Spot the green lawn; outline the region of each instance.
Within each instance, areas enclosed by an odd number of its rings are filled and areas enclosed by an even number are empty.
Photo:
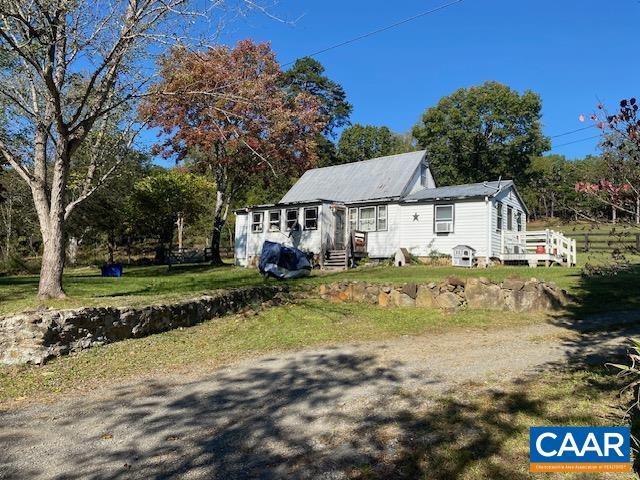
[[[54,308],[75,308],[85,306],[140,306],[154,303],[179,300],[217,289],[257,285],[266,282],[256,270],[233,267],[187,266],[174,266],[171,270],[163,266],[125,268],[125,275],[120,278],[100,278],[98,270],[89,268],[69,269],[65,276],[64,283],[68,298],[64,300],[56,300],[41,302],[36,299],[38,275],[0,277],[0,316],[38,307],[42,305]],[[584,298],[586,305],[590,310],[635,308],[640,306],[640,293],[627,287],[639,281],[640,273],[637,269],[612,277],[586,280],[580,276],[581,268],[536,268],[509,266],[484,269],[463,269],[452,267],[436,267],[421,265],[412,265],[404,268],[385,266],[371,267],[367,266],[343,272],[329,273],[314,271],[310,278],[289,282],[292,286],[338,281],[362,281],[397,284],[408,282],[425,283],[441,280],[449,276],[470,277],[484,276],[496,281],[512,276],[527,278],[535,277],[558,285]],[[579,262],[602,263],[608,259],[607,255],[586,255],[580,255]],[[608,305],[599,304],[601,299],[608,300]]]
[[[313,346],[355,341],[380,340],[407,334],[416,335],[463,327],[497,327],[542,321],[541,316],[479,311],[460,311],[453,314],[434,309],[430,310],[407,308],[384,309],[374,306],[353,303],[336,304],[318,300],[307,300],[295,305],[285,305],[265,310],[255,315],[233,315],[206,322],[190,328],[178,329],[139,339],[131,339],[87,350],[74,355],[57,358],[43,366],[0,367],[0,404],[19,399],[31,400],[74,389],[85,389],[110,381],[123,381],[136,375],[206,371],[238,359],[266,352],[281,351]]]

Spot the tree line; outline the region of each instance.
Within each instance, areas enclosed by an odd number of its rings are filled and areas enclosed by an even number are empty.
[[[202,13],[190,11],[185,0],[108,2],[98,11],[85,2],[0,2],[0,154],[3,160],[0,247],[5,262],[35,254],[41,262],[39,297],[63,298],[62,276],[68,255],[82,245],[104,243],[107,261],[113,261],[118,248],[154,242],[156,260],[162,261],[186,225],[195,226],[210,245],[214,264],[221,264],[220,244],[229,233],[230,211],[242,205],[277,201],[306,168],[326,166],[426,148],[438,185],[511,178],[521,185],[535,216],[597,216],[607,209],[626,216],[635,211],[619,201],[629,195],[629,142],[620,140],[621,125],[632,117],[602,121],[605,156],[572,162],[557,156],[542,156],[551,146],[541,127],[541,98],[532,91],[518,92],[495,81],[457,90],[426,110],[409,133],[399,134],[384,126],[351,124],[352,107],[342,86],[327,76],[323,66],[313,58],[302,58],[283,71],[269,44],[244,40],[233,46],[189,42],[187,34]],[[139,145],[139,136],[151,130],[159,133],[154,149],[145,152]],[[178,166],[168,170],[152,165],[152,158],[160,156]],[[256,2],[240,2],[238,8],[256,7]],[[634,99],[625,115],[637,108]]]

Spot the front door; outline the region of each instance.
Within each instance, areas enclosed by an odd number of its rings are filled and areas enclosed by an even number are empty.
[[[334,215],[335,215],[334,224],[334,245],[336,250],[343,250],[346,248],[345,244],[346,222],[346,210],[342,208],[336,208]]]

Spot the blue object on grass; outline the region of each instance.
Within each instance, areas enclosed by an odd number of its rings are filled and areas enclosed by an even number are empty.
[[[123,273],[123,265],[120,263],[115,263],[113,264],[106,264],[101,267],[101,277],[121,277]]]
[[[285,246],[276,242],[265,241],[263,246],[259,264],[259,270],[261,274],[280,279],[286,279],[303,277],[309,275],[312,268],[310,261],[306,254],[300,250],[295,248]]]

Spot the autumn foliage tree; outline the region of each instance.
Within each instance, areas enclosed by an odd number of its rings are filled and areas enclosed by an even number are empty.
[[[269,44],[258,44],[245,39],[233,48],[221,46],[198,52],[175,48],[161,59],[159,65],[160,81],[151,88],[151,93],[141,110],[142,115],[149,118],[152,126],[159,128],[165,140],[157,147],[163,156],[190,162],[195,168],[212,176],[217,190],[215,202],[211,245],[214,265],[223,263],[219,254],[220,238],[233,199],[247,188],[257,176],[275,178],[282,175],[297,175],[317,161],[316,138],[325,127],[326,120],[320,109],[318,100],[306,92],[290,95],[282,87],[282,71]]]
[[[610,114],[602,104],[598,105],[597,112],[591,115],[591,119],[602,132],[601,146],[607,167],[607,178],[603,178],[596,182],[578,182],[575,187],[577,191],[589,195],[610,206],[612,211],[612,221],[616,221],[618,211],[634,216],[636,223],[640,223],[640,117],[638,113],[639,107],[635,98],[620,100],[619,109],[616,113]]]

